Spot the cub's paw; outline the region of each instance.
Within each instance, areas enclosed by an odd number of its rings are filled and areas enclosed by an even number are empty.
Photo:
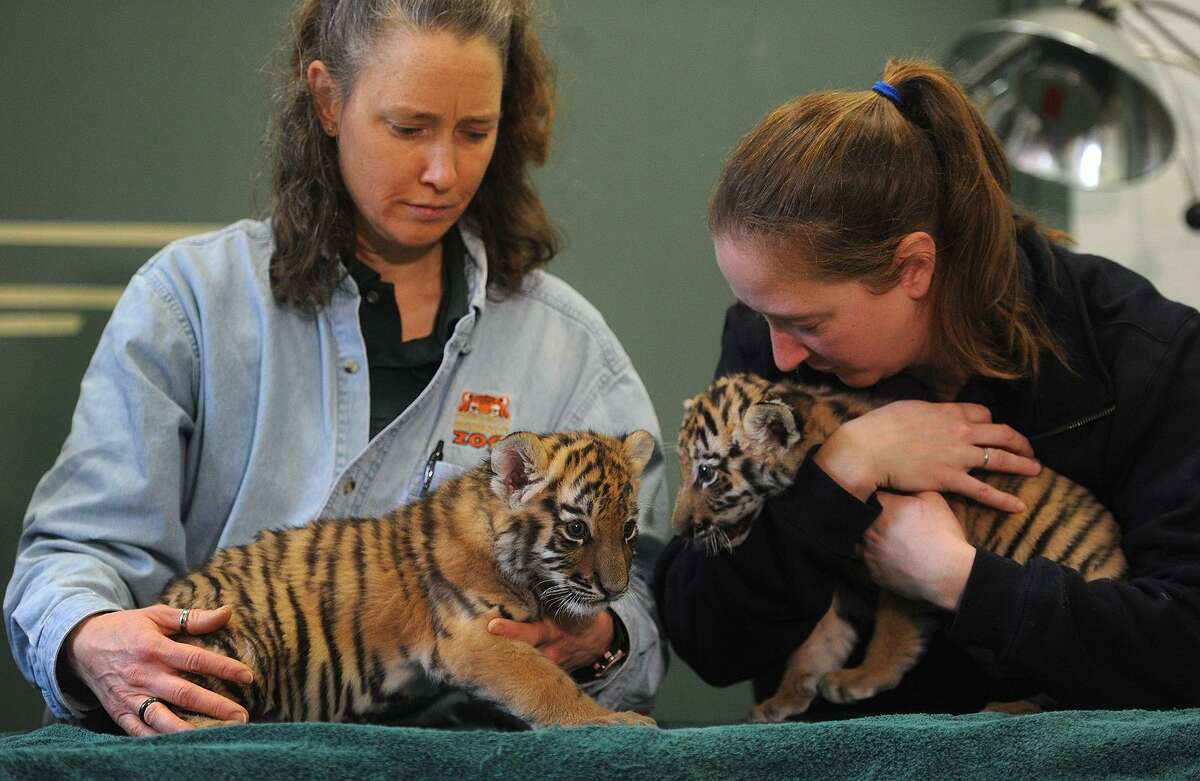
[[[1010,715],[1030,715],[1044,712],[1046,710],[1039,703],[1028,700],[1021,700],[1010,702],[993,702],[989,703],[983,708],[981,712],[985,712],[1000,713]]]
[[[757,705],[752,711],[749,719],[750,723],[775,723],[784,721],[794,715],[803,714],[809,708],[814,696],[785,696],[777,694]]]
[[[884,679],[868,670],[858,667],[856,668],[845,668],[827,673],[820,682],[820,693],[827,699],[833,702],[843,704],[852,703],[867,699],[880,692],[894,687],[898,681]]]
[[[224,727],[225,726],[239,726],[244,723],[240,721],[227,721],[201,715],[188,715],[183,717],[189,724],[196,728]]]
[[[656,721],[649,717],[633,711],[612,712],[607,716],[597,720],[594,723],[609,725],[643,726],[648,727],[657,727]]]

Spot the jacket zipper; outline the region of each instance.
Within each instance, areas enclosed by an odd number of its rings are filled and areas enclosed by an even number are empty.
[[[1067,424],[1043,433],[1032,436],[1028,439],[1031,442],[1067,432],[1084,426],[1115,413],[1117,406],[1114,404],[1099,412],[1094,413],[1077,421]]]

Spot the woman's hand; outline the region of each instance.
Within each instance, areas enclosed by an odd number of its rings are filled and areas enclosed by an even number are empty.
[[[863,501],[879,488],[906,492],[931,491],[953,492],[1006,512],[1025,511],[1025,503],[969,474],[976,469],[1030,476],[1038,474],[1041,468],[1027,439],[1009,426],[991,423],[991,412],[981,405],[962,403],[933,403],[918,401],[898,401],[880,407],[838,427],[813,459],[838,484]]]
[[[101,705],[117,724],[130,735],[144,736],[190,729],[190,725],[161,704],[153,704],[145,710],[145,721],[139,719],[138,710],[147,697],[153,696],[184,709],[223,720],[248,721],[247,711],[235,702],[180,677],[177,671],[187,671],[245,684],[253,680],[252,670],[241,662],[199,647],[170,640],[168,636],[180,632],[180,609],[161,604],[140,609],[98,614],[87,618],[74,629],[64,645],[65,661],[76,675],[98,698]],[[225,626],[232,612],[225,607],[215,610],[192,610],[186,623],[189,634],[205,634]]]
[[[614,632],[612,617],[606,609],[580,626],[569,631],[548,618],[526,623],[499,618],[490,621],[487,628],[490,633],[532,645],[551,661],[568,672],[575,670],[591,663],[603,654],[611,645]]]
[[[879,491],[876,496],[884,510],[864,534],[863,557],[872,579],[884,589],[914,599],[926,601],[948,610],[957,609],[974,561],[976,550],[966,539],[960,523],[941,494],[931,491],[908,497]]]

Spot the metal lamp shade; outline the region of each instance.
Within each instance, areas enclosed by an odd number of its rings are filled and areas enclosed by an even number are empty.
[[[1019,171],[1084,190],[1103,189],[1136,179],[1158,168],[1172,156],[1175,143],[1174,125],[1140,60],[1114,23],[1094,13],[1070,8],[1052,8],[979,24],[954,46],[948,58],[950,70],[971,95],[1002,142],[1013,166]]]

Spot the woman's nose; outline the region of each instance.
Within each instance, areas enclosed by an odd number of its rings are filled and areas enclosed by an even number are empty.
[[[435,143],[431,148],[421,179],[422,183],[430,185],[439,191],[444,192],[452,188],[457,179],[455,151],[452,143]]]
[[[778,368],[782,371],[790,371],[796,368],[811,356],[812,351],[805,347],[802,342],[794,337],[783,333],[772,327],[770,331],[773,358]]]

